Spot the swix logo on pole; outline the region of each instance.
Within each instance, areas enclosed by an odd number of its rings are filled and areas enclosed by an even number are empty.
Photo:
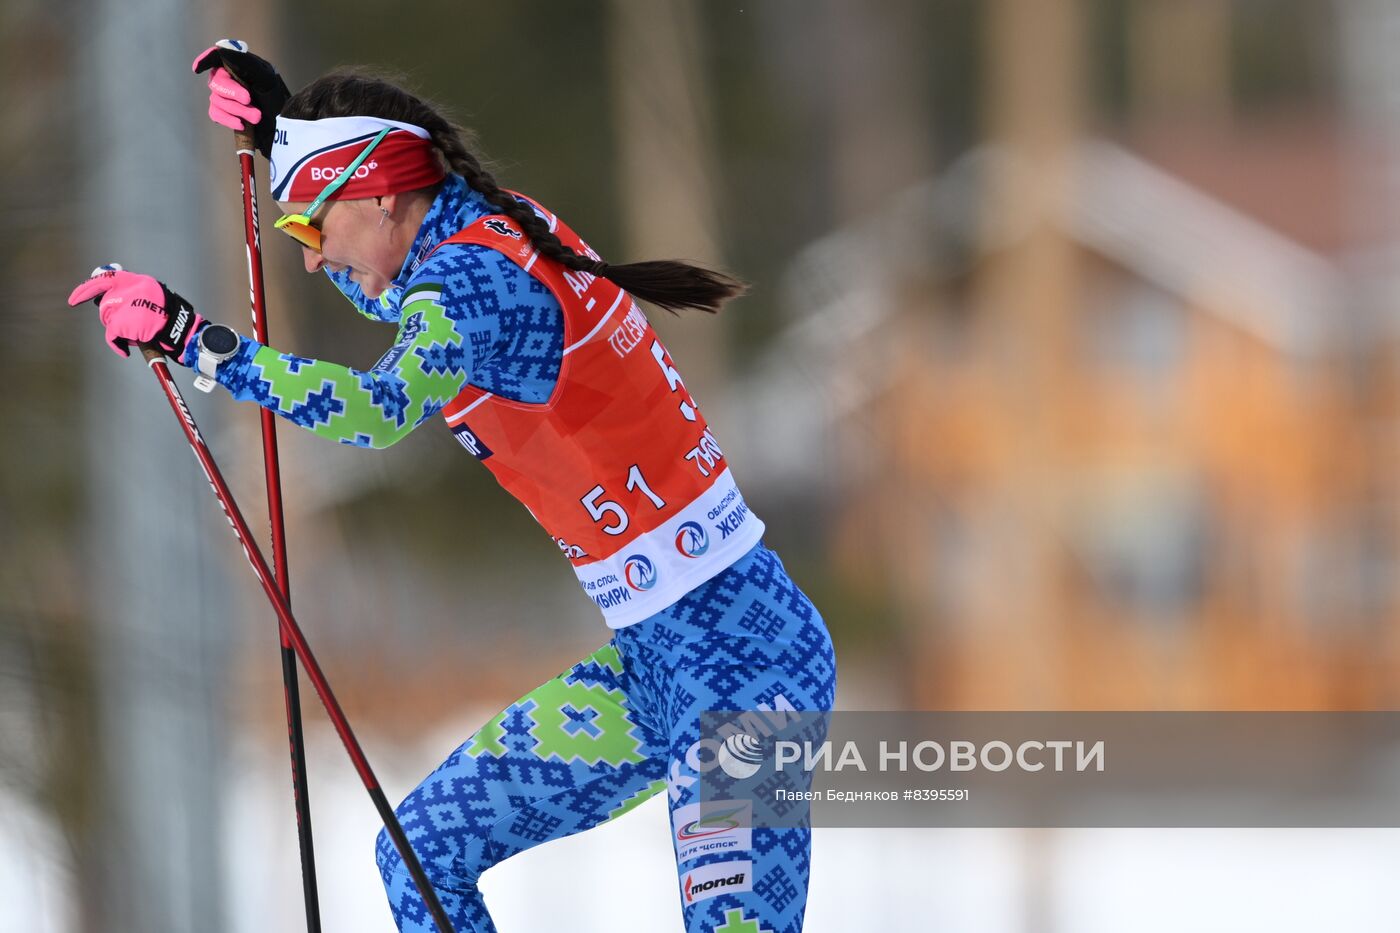
[[[183,397],[178,395],[174,396],[178,411],[193,437],[202,446],[205,442],[200,433],[196,423],[187,407]]]
[[[246,181],[241,181],[242,192],[246,204],[248,205],[251,219],[252,247],[256,248],[260,247],[260,223],[256,192],[250,189]]]

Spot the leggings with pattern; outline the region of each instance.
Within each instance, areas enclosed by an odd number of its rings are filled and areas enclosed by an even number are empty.
[[[699,805],[700,715],[705,710],[830,710],[834,699],[835,665],[832,644],[820,614],[789,578],[776,554],[760,544],[730,567],[661,613],[617,631],[607,644],[510,705],[451,754],[396,810],[458,933],[496,931],[476,882],[490,866],[537,844],[586,830],[621,815],[662,790],[668,793],[680,904],[686,933],[797,933],[802,929],[810,870],[810,829],[745,828],[735,809]],[[376,858],[399,930],[432,932],[435,927],[387,834],[379,834]]]

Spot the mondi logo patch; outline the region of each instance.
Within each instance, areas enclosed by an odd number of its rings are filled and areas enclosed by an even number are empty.
[[[732,861],[699,867],[686,873],[682,883],[684,903],[688,905],[722,893],[738,893],[752,890],[752,863],[748,861]]]

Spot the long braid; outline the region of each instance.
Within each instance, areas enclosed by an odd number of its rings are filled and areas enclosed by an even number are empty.
[[[594,255],[581,255],[563,244],[531,206],[502,189],[466,144],[469,135],[430,104],[404,90],[393,81],[358,70],[342,69],[321,77],[291,97],[281,114],[294,119],[315,119],[334,116],[373,116],[418,125],[428,131],[433,143],[451,171],[462,176],[466,183],[523,230],[540,254],[570,269],[607,278],[634,296],[674,312],[687,307],[716,313],[725,302],[744,293],[748,287],[731,276],[685,262],[672,260],[611,265]]]
[[[492,174],[480,165],[476,158],[465,146],[457,129],[436,114],[431,115],[437,119],[420,124],[430,132],[434,143],[447,159],[454,172],[462,176],[470,187],[482,194],[489,203],[516,222],[529,237],[541,254],[562,264],[569,269],[600,275],[608,268],[606,263],[577,253],[567,247],[549,230],[548,226],[530,206],[499,187]]]

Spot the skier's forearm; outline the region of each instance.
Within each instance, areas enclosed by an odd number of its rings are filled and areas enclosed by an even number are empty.
[[[459,392],[469,373],[456,336],[436,305],[419,301],[405,311],[406,325],[401,328],[398,342],[372,370],[363,371],[333,363],[285,354],[243,336],[235,356],[218,366],[216,378],[237,400],[254,402],[314,434],[343,444],[380,449],[399,441]],[[449,358],[457,365],[442,365]],[[194,363],[193,357],[185,360],[186,366]]]

